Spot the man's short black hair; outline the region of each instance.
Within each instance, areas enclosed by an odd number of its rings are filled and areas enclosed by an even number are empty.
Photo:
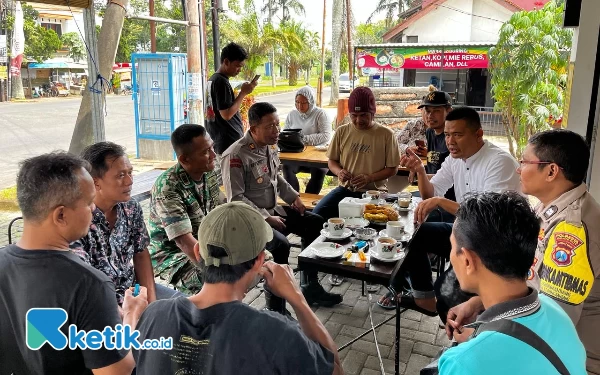
[[[202,259],[200,262],[204,283],[213,284],[222,283],[233,284],[240,280],[255,264],[258,258],[258,257],[237,265],[226,265],[222,264],[217,267],[212,265],[207,267]],[[211,257],[219,258],[228,257],[224,248],[212,245],[208,245],[208,252]]]
[[[228,59],[230,62],[239,61],[241,62],[248,59],[248,54],[246,50],[241,46],[235,43],[231,42],[222,49],[221,54],[221,63],[223,63],[225,59]]]
[[[545,131],[535,134],[530,138],[528,143],[532,145],[536,156],[542,161],[546,161],[556,163],[562,170],[567,180],[577,185],[584,182],[588,168],[590,156],[589,146],[582,136],[576,133],[566,129],[555,129]],[[539,164],[538,168],[542,169],[548,165]]]
[[[58,206],[73,206],[82,196],[80,185],[80,174],[82,167],[89,172],[90,167],[88,162],[78,157],[63,151],[58,151],[26,159],[22,162],[17,177],[17,200],[23,216],[26,220],[41,222]]]
[[[485,267],[493,273],[507,279],[514,279],[525,280],[532,264],[537,245],[540,226],[539,221],[526,198],[515,192],[505,192],[501,193],[488,192],[469,195],[460,205],[453,228],[453,232],[459,249],[466,248],[477,254]]]
[[[86,147],[81,153],[81,157],[91,165],[91,176],[97,178],[102,178],[106,172],[110,169],[109,162],[121,157],[126,156],[125,148],[112,142],[108,142],[99,142]]]
[[[451,107],[452,109],[447,115],[445,119],[447,121],[451,121],[464,120],[468,128],[472,130],[476,131],[482,128],[479,114],[475,109],[465,106],[458,106],[456,107]]]
[[[201,136],[205,137],[207,133],[205,128],[203,126],[195,124],[182,124],[174,130],[171,136],[171,143],[174,150],[177,156],[180,156],[186,153],[190,152],[189,146],[192,145],[194,138]]]
[[[277,112],[277,110],[272,104],[265,102],[260,102],[253,104],[250,108],[248,113],[248,117],[250,125],[257,125],[264,116]]]

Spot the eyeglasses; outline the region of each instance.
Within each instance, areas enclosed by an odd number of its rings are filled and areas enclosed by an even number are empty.
[[[522,159],[521,159],[517,162],[519,162],[521,168],[525,165],[530,164],[537,165],[556,164],[556,163],[549,161],[530,161]],[[559,166],[560,170],[561,169],[563,168]]]

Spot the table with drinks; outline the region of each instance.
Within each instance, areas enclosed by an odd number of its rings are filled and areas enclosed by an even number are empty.
[[[325,224],[320,236],[298,255],[298,268],[302,271],[312,270],[358,280],[368,283],[381,285],[389,289],[393,296],[398,293],[390,286],[392,280],[399,271],[406,256],[406,248],[416,229],[413,220],[413,212],[420,198],[413,198],[410,193],[389,194],[375,191],[368,191],[361,198],[345,198],[339,205],[340,210],[338,218],[331,218]],[[400,306],[396,303],[395,374],[399,373],[399,354]],[[384,214],[389,220],[382,220]]]

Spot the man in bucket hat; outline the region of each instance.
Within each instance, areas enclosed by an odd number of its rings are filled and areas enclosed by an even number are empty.
[[[217,207],[206,216],[199,227],[198,236],[199,242],[193,250],[203,270],[204,286],[198,294],[188,298],[183,297],[154,302],[141,318],[138,326],[141,340],[173,337],[173,347],[168,350],[135,351],[138,373],[170,373],[189,372],[232,374],[281,373],[297,373],[301,368],[303,374],[342,374],[341,365],[335,344],[325,328],[307,304],[289,266],[264,261],[266,244],[274,237],[271,228],[258,211],[243,202],[232,202]],[[257,310],[241,302],[247,291],[254,286],[261,277],[265,278],[267,288],[290,303],[298,318],[298,323],[277,313]]]

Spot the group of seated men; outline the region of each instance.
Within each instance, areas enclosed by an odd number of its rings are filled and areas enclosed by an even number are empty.
[[[201,125],[182,125],[171,136],[178,163],[159,177],[152,190],[148,235],[139,204],[131,200],[132,168],[122,147],[108,142],[91,145],[78,157],[59,152],[24,160],[17,178],[18,199],[24,218],[23,235],[18,243],[0,251],[0,316],[11,324],[0,324],[0,360],[2,371],[16,374],[57,373],[130,374],[135,365],[138,374],[158,374],[197,371],[201,373],[343,373],[335,344],[309,305],[333,306],[342,296],[325,292],[314,273],[305,273],[298,288],[288,262],[290,247],[285,234],[297,233],[305,246],[317,238],[324,220],[337,216],[337,203],[346,196],[358,196],[368,189],[386,190],[386,181],[401,165],[417,175],[422,201],[414,212],[419,225],[402,268],[407,271],[393,283],[399,291],[406,275],[412,290],[406,294],[384,296],[379,303],[386,308],[396,303],[432,315],[441,313],[449,336],[463,343],[447,351],[439,361],[440,374],[480,373],[508,353],[532,359],[546,354],[489,331],[464,327],[471,322],[477,328],[500,318],[511,318],[533,331],[555,351],[571,374],[584,372],[587,352],[587,372],[600,373],[600,345],[598,341],[600,287],[593,285],[600,272],[600,231],[593,231],[600,209],[583,184],[590,152],[582,137],[563,129],[533,135],[519,162],[484,138],[478,114],[468,107],[448,108],[447,95],[436,91],[423,100],[427,120],[444,111],[444,131],[439,133],[440,120],[431,121],[435,135],[443,134],[449,156],[431,178],[411,147],[401,157],[394,133],[374,121],[375,99],[369,88],[356,88],[348,101],[352,123],[338,128],[328,149],[329,167],[341,183],[309,213],[296,192],[278,173],[277,138],[280,124],[275,108],[267,103],[254,104],[249,113],[250,130],[222,154],[221,171],[228,203],[223,204],[214,170],[215,156],[210,137]],[[127,324],[140,330],[140,339],[174,337],[171,350],[59,350],[46,344],[35,350],[29,346],[27,314],[30,308],[63,308],[69,316],[60,329],[66,337],[69,324],[87,331]],[[435,293],[428,253],[449,257],[463,300],[447,299],[442,288]],[[268,309],[279,312],[255,310],[241,303],[247,291],[264,278]],[[522,359],[502,364],[550,374],[556,363]],[[454,223],[432,221],[430,213],[440,208],[456,218]],[[534,196],[541,202],[534,212],[517,191]],[[177,291],[154,283],[155,275],[176,287]],[[285,301],[293,308],[299,322],[288,319]],[[443,197],[454,186],[456,202]],[[136,282],[143,286],[135,297],[131,289]],[[277,205],[277,195],[288,204],[285,208]],[[267,249],[275,262],[265,261]]]

